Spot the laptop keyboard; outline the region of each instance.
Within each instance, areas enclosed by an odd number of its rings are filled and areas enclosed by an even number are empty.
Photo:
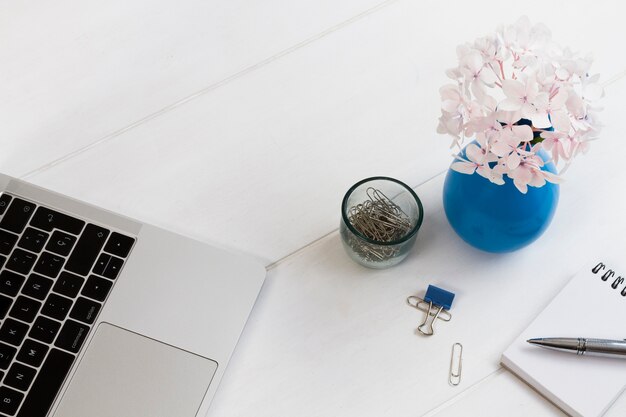
[[[55,399],[106,299],[136,239],[5,193],[0,198],[0,416],[45,417]]]

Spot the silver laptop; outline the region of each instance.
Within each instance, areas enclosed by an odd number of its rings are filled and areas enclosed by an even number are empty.
[[[37,417],[204,417],[265,278],[265,269],[252,260],[63,196],[0,174],[0,416]]]

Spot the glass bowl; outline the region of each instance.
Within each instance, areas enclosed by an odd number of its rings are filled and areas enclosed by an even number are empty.
[[[343,245],[347,253],[355,262],[370,268],[381,269],[396,265],[404,259],[414,245],[417,237],[417,233],[423,220],[423,207],[417,195],[410,187],[398,180],[387,177],[372,177],[360,181],[351,187],[345,195],[341,205],[342,217],[340,224],[340,233]]]

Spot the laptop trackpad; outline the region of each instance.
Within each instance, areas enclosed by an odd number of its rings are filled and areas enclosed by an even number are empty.
[[[217,367],[215,362],[103,322],[98,328],[54,415],[58,417],[195,417]]]

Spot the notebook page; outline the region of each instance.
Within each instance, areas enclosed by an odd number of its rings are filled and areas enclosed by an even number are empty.
[[[626,338],[626,295],[625,284],[619,277],[626,277],[626,269],[613,262],[604,262],[606,267],[594,274],[591,269],[599,263],[595,262],[587,266],[577,274],[502,355],[502,364],[511,370],[564,411],[574,416],[597,417],[604,414],[626,386],[626,359],[583,356],[554,351],[530,345],[526,339],[542,337],[577,337],[619,339]],[[605,282],[601,278],[609,268],[615,271],[615,275],[608,277]]]

